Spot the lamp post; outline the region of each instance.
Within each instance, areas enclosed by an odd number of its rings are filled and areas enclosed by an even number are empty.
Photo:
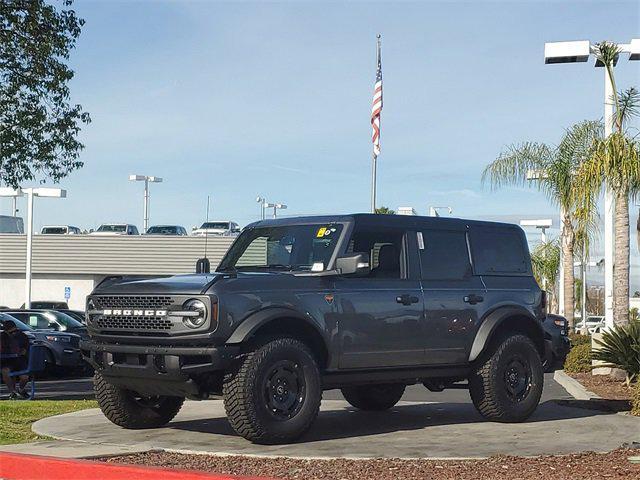
[[[163,179],[159,177],[142,175],[130,175],[129,178],[130,181],[144,181],[144,207],[143,230],[146,234],[148,228],[149,212],[149,183],[162,183]]]
[[[521,220],[519,224],[523,227],[534,227],[541,230],[541,242],[545,244],[547,240],[546,233],[546,229],[552,227],[552,219],[538,219],[536,220]],[[546,290],[546,278],[542,278],[542,285],[543,289]]]
[[[29,309],[31,305],[31,290],[32,268],[32,248],[33,226],[33,217],[34,197],[66,198],[66,190],[57,188],[50,188],[42,187],[38,188],[29,188],[13,190],[14,189],[0,189],[0,197],[14,197],[27,195],[27,237],[26,254],[25,277],[25,308]]]
[[[280,209],[288,209],[287,205],[279,203],[265,203],[264,206],[266,208],[273,208],[273,219],[277,218],[277,210]]]
[[[604,207],[605,217],[604,224],[605,272],[605,323],[607,328],[612,328],[614,324],[613,317],[613,285],[614,255],[613,230],[613,215],[614,201],[613,192],[605,184]],[[554,42],[545,43],[545,64],[587,62],[590,55],[598,53],[598,45],[590,43],[587,39],[583,41]],[[604,133],[606,138],[612,133],[614,113],[614,106],[611,101],[613,89],[606,67],[604,73],[605,80],[604,89]],[[640,60],[640,39],[633,39],[629,44],[616,44],[620,52],[629,53],[629,60]],[[600,61],[596,61],[595,67],[605,67]],[[616,58],[614,65],[618,62]]]
[[[265,211],[266,199],[263,197],[259,196],[256,199],[256,203],[257,201],[260,205],[261,213],[261,220],[265,220]]]
[[[446,209],[451,216],[452,212],[452,208],[448,206],[430,206],[429,209],[429,216],[434,217],[438,217],[440,216],[438,212],[439,209]]]

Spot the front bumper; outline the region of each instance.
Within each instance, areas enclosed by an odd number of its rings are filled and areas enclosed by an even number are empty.
[[[212,372],[224,372],[239,353],[239,347],[224,346],[208,347],[126,345],[94,342],[90,339],[80,342],[80,349],[85,360],[110,383],[142,393],[165,395],[185,396],[197,399],[202,393],[201,385],[196,381],[200,375]]]
[[[56,359],[56,364],[63,367],[80,367],[84,365],[83,359],[79,348],[69,347],[65,347],[59,351],[55,353]]]

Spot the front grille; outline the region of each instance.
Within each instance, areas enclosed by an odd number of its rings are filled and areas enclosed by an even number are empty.
[[[115,316],[113,317],[101,317],[96,320],[95,324],[98,328],[106,330],[170,330],[172,325],[171,321],[165,318],[138,316]]]
[[[97,309],[113,308],[148,309],[160,309],[165,308],[173,304],[174,300],[169,296],[104,296],[100,297],[91,297]]]
[[[90,320],[91,326],[98,329],[103,330],[146,331],[166,332],[171,330],[173,324],[171,320],[165,317],[140,315],[119,315],[107,316],[95,315]],[[97,296],[91,297],[94,307],[98,310],[110,309],[135,310],[162,310],[174,304],[174,299],[170,296]]]

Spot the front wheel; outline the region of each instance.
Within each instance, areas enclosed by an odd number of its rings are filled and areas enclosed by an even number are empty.
[[[482,357],[469,379],[469,389],[472,401],[477,410],[488,420],[503,422],[520,422],[526,420],[537,407],[543,390],[543,369],[541,359],[535,346],[529,338],[523,335],[511,335],[498,344],[496,348],[488,352]]]
[[[267,444],[284,443],[294,440],[308,430],[318,413],[322,394],[319,370],[313,355],[305,344],[293,338],[282,338],[267,342],[241,359],[234,370],[226,375],[223,391],[225,408],[230,424],[238,434],[255,443]]]
[[[113,423],[126,429],[144,429],[161,427],[173,419],[179,411],[184,401],[183,397],[157,396],[142,396],[135,392],[118,387],[107,382],[101,374],[96,372],[94,376],[94,388],[98,404],[104,415]]]

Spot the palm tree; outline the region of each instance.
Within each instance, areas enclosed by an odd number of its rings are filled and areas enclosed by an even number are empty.
[[[564,278],[560,279],[564,287],[564,313],[573,328],[574,322],[575,296],[574,291],[574,252],[576,233],[581,238],[588,238],[594,227],[593,216],[596,210],[591,210],[591,218],[585,210],[584,221],[579,224],[574,220],[576,205],[573,186],[575,170],[588,155],[595,139],[601,135],[601,123],[593,121],[584,121],[570,127],[565,133],[559,145],[554,147],[535,142],[509,146],[496,160],[486,167],[483,173],[483,183],[490,182],[493,189],[511,185],[525,185],[532,184],[545,193],[552,202],[560,207],[561,217],[561,235],[560,239],[562,254]]]
[[[555,287],[559,271],[560,261],[560,246],[557,239],[539,243],[531,252],[531,258],[533,273],[539,284],[549,290],[549,285],[552,293],[551,298],[552,311],[556,311],[553,307],[557,307],[557,291]]]
[[[626,130],[627,122],[637,114],[640,103],[640,95],[634,87],[621,93],[617,93],[613,69],[614,61],[619,52],[618,46],[603,41],[597,48],[597,57],[605,66],[613,87],[613,101],[615,109],[613,133],[607,137],[597,139],[591,154],[588,159],[580,165],[576,173],[575,194],[581,206],[578,211],[581,219],[581,213],[592,209],[605,183],[613,193],[615,201],[614,212],[614,256],[613,307],[614,321],[618,324],[627,324],[629,317],[629,284],[630,266],[629,197],[638,195],[640,191],[640,163],[639,146],[635,138],[631,137]]]

